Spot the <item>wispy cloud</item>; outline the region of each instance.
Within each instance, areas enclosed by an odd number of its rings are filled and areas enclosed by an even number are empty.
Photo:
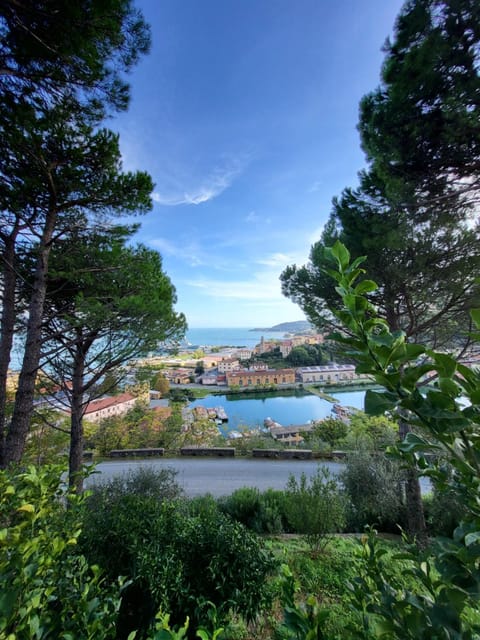
[[[201,249],[197,245],[193,243],[178,245],[162,237],[157,237],[148,241],[148,244],[158,250],[164,255],[172,256],[185,261],[190,266],[195,267],[204,265],[206,262],[203,257]]]
[[[194,178],[190,177],[181,179],[175,178],[175,186],[169,186],[163,191],[161,186],[152,194],[152,198],[155,202],[164,206],[193,205],[198,205],[209,201],[218,196],[224,191],[229,188],[235,179],[242,171],[244,167],[244,163],[237,160],[228,162],[225,166],[221,166],[214,168],[205,178]]]
[[[250,211],[244,218],[246,222],[256,222],[260,220],[260,218],[256,212],[254,211]]]
[[[193,279],[186,282],[188,285],[201,290],[206,295],[210,297],[219,298],[230,300],[270,300],[277,299],[281,296],[278,276],[276,280],[270,278],[266,279],[257,276],[253,276],[252,280],[238,280],[234,281],[230,280],[206,279]]]
[[[310,193],[314,193],[319,191],[323,186],[323,184],[324,184],[322,180],[317,180],[308,188],[308,192]]]
[[[257,263],[263,265],[270,267],[273,269],[281,269],[295,261],[299,257],[292,254],[274,253],[273,254],[257,259]]]
[[[279,278],[280,274],[287,265],[299,260],[303,260],[305,256],[279,253],[274,253],[255,260],[255,264],[260,265],[256,271],[251,272],[247,277],[234,279],[226,279],[206,277],[193,278],[186,281],[185,284],[200,290],[209,297],[231,300],[257,301],[266,300],[270,301],[282,299],[281,288]]]

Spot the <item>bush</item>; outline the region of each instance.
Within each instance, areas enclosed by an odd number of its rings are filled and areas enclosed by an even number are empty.
[[[235,491],[229,496],[219,500],[219,509],[233,519],[243,524],[250,529],[258,533],[281,533],[284,529],[284,495],[282,491],[269,490],[263,493],[255,488],[244,487]]]
[[[307,482],[306,474],[302,474],[299,483],[292,474],[287,484],[285,510],[290,525],[295,532],[305,534],[308,542],[313,551],[317,553],[325,548],[334,533],[342,530],[345,525],[346,519],[347,498],[340,488],[336,480],[331,477],[330,473],[326,467],[319,467],[316,474]]]
[[[98,567],[92,566],[76,550],[80,524],[78,507],[83,499],[68,492],[62,480],[63,469],[53,466],[38,468],[31,466],[22,473],[0,472],[0,492],[2,496],[0,507],[0,637],[21,640],[48,638],[95,638],[100,640],[115,638],[115,621],[120,601],[118,581],[111,589],[104,585]]]
[[[345,469],[340,478],[349,497],[349,504],[347,521],[349,530],[362,531],[366,525],[375,525],[382,530],[398,533],[398,525],[404,526],[405,516],[405,509],[402,499],[402,474],[398,462],[387,458],[382,454],[375,454],[368,451],[360,451],[347,456]]]
[[[274,567],[272,557],[254,535],[216,510],[210,501],[196,501],[191,513],[182,502],[159,501],[156,497],[131,494],[110,495],[99,491],[86,512],[82,544],[91,559],[104,567],[113,582],[121,574],[132,581],[122,601],[119,622],[119,637],[126,638],[129,632],[138,627],[145,634],[158,609],[170,612],[173,624],[182,624],[189,615],[192,630],[200,625],[209,623],[211,608],[215,608],[219,620],[227,616],[230,609],[237,611],[247,619],[253,618],[267,602],[269,593],[265,580]]]
[[[160,501],[166,499],[171,500],[179,497],[183,494],[183,490],[176,481],[177,471],[173,469],[167,468],[158,470],[148,466],[142,466],[136,469],[115,477],[106,482],[102,482],[94,485],[90,502],[94,501],[99,494],[102,494],[102,501],[115,500],[126,495],[137,495],[154,498]]]
[[[440,536],[453,537],[454,532],[466,514],[466,510],[464,506],[460,495],[452,488],[445,489],[444,491],[439,491],[434,484],[432,492],[427,496],[423,500],[425,511],[425,517],[430,533],[435,536]]]

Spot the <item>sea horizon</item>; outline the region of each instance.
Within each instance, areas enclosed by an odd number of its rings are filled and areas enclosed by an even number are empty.
[[[242,347],[252,348],[260,342],[262,335],[265,340],[270,339],[280,339],[287,333],[284,331],[270,331],[254,330],[256,327],[203,327],[196,328],[192,327],[187,330],[185,337],[190,346],[219,346]]]

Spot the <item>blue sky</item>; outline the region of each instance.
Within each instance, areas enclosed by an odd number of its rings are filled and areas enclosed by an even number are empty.
[[[177,309],[184,312],[190,327],[227,327],[264,326],[304,318],[300,309],[281,295],[279,275],[287,264],[306,262],[311,244],[318,239],[331,208],[331,199],[347,186],[355,186],[364,161],[356,128],[360,97],[377,86],[383,56],[381,48],[403,3],[397,0],[137,0],[152,28],[153,44],[151,52],[131,74],[132,99],[129,111],[114,119],[110,126],[120,132],[124,168],[148,170],[155,183],[153,212],[142,218],[138,240],[162,253],[164,267],[178,291]]]

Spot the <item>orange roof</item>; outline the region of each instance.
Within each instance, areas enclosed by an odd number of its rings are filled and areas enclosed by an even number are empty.
[[[107,408],[111,406],[115,406],[136,398],[132,394],[124,393],[117,396],[110,397],[98,399],[88,403],[84,413],[87,414],[102,410]]]

